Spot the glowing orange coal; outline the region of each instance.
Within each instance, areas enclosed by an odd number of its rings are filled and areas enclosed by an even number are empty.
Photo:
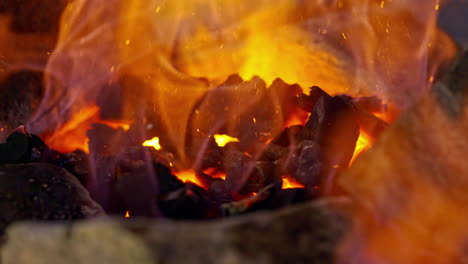
[[[180,180],[185,183],[190,182],[196,184],[196,185],[205,189],[208,189],[208,186],[200,180],[195,171],[193,170],[185,170],[181,171],[175,172],[175,176]]]
[[[226,178],[226,174],[218,169],[216,168],[210,168],[206,169],[202,172],[210,176],[215,179],[220,179],[225,180]]]
[[[298,181],[291,177],[287,176],[282,178],[282,189],[290,189],[299,188],[303,188],[306,187],[302,184],[298,182]]]
[[[159,142],[159,137],[155,137],[142,143],[142,146],[149,147],[151,147],[155,149],[156,150],[161,150],[162,148]]]

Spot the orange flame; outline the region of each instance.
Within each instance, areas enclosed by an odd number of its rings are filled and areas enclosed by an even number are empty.
[[[234,137],[228,136],[230,135],[220,134],[215,134],[214,137],[215,140],[217,145],[220,147],[225,147],[228,143],[235,142],[239,142],[239,139]]]
[[[298,181],[291,177],[287,176],[282,178],[282,189],[289,189],[302,188],[306,187],[304,185],[298,182]]]
[[[149,147],[151,147],[155,149],[156,150],[161,150],[162,148],[159,142],[159,137],[155,137],[142,143],[142,146]]]
[[[131,216],[130,215],[130,211],[127,210],[124,217],[126,218],[130,218]]]
[[[115,129],[121,128],[125,131],[129,130],[131,125],[131,121],[129,122],[121,120],[99,120],[99,107],[92,105],[91,106],[85,107],[80,111],[71,117],[70,120],[63,125],[50,136],[45,135],[44,137],[46,142],[51,148],[63,153],[74,151],[78,149],[83,151],[89,154],[88,138],[86,133],[90,129],[92,124],[103,124]]]

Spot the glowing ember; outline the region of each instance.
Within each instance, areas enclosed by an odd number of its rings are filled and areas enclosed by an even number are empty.
[[[371,137],[361,130],[360,133],[358,140],[356,143],[356,147],[352,158],[350,164],[350,165],[353,164],[357,157],[365,151],[369,149],[370,148],[372,144],[372,140]]]
[[[117,120],[101,120],[94,123],[96,123],[103,124],[108,126],[114,129],[118,129],[120,128],[124,130],[124,131],[128,131],[130,129],[131,123],[123,121]]]
[[[215,134],[214,137],[215,140],[217,145],[220,147],[223,147],[229,143],[234,142],[239,142],[239,139],[234,137],[228,136],[230,135],[220,134]]]
[[[175,176],[180,180],[185,183],[190,182],[196,184],[196,185],[205,189],[208,189],[208,186],[201,181],[200,180],[196,174],[195,171],[191,170],[185,170],[183,171],[175,172]]]
[[[159,137],[155,137],[142,143],[142,146],[148,147],[152,147],[156,150],[161,150],[162,147],[161,146],[159,142]]]
[[[291,177],[284,177],[282,180],[282,189],[289,189],[300,188],[304,188],[305,186],[297,181]]]
[[[202,172],[212,177],[213,178],[225,180],[226,178],[226,174],[224,172],[220,171],[216,168],[210,168],[206,169]]]
[[[130,218],[131,216],[130,215],[130,211],[127,210],[124,217],[126,218]]]

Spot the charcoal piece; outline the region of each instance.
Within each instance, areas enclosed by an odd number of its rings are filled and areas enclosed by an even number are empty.
[[[218,146],[213,138],[209,138],[207,143],[208,143],[206,149],[203,153],[201,160],[200,171],[203,171],[209,168],[218,168],[222,167],[222,163],[223,149]]]
[[[214,202],[215,204],[219,205],[230,202],[234,199],[233,198],[228,189],[224,180],[216,180],[211,184],[209,189],[208,191],[210,196],[210,200]]]
[[[277,182],[276,184],[272,184],[268,185],[262,189],[256,194],[252,194],[243,199],[237,201],[226,203],[221,206],[221,209],[223,216],[233,216],[243,214],[247,212],[254,204],[259,203],[264,200],[268,198],[272,189],[276,188],[277,189],[281,189],[281,182]]]
[[[248,179],[248,172],[253,170],[255,163],[251,158],[247,156],[243,153],[235,149],[231,149],[227,151],[226,150],[223,163],[226,174],[226,186],[230,192],[236,192],[242,188],[245,184]]]
[[[313,141],[303,141],[297,146],[290,157],[286,160],[286,164],[284,165],[286,173],[308,187],[310,189],[314,189],[315,186],[320,185],[321,181],[321,177],[323,172],[322,149],[318,143]]]
[[[263,210],[274,210],[282,208],[288,206],[299,204],[319,197],[318,191],[312,194],[307,189],[303,188],[295,188],[293,189],[272,189],[267,198],[254,204],[244,212],[246,213],[250,213]]]
[[[255,165],[254,169],[248,177],[244,185],[239,192],[241,194],[245,194],[256,193],[267,185],[276,182],[280,181],[281,177],[280,170],[277,163],[272,162],[258,161]]]
[[[210,211],[212,211],[211,203],[207,191],[200,187],[194,184],[188,183],[185,187],[165,197],[165,199],[161,199],[158,201],[158,205],[163,215],[170,218],[175,219],[180,219],[193,220],[202,219],[206,218],[211,215]]]
[[[314,86],[310,88],[309,95],[301,94],[297,96],[297,105],[304,110],[308,112],[313,112],[313,111],[318,100],[320,98],[323,96],[329,96],[327,93],[320,88],[316,86]]]
[[[29,135],[18,132],[14,132],[7,138],[6,143],[0,144],[0,164],[16,163],[27,162],[30,157],[30,148]]]
[[[114,213],[121,214],[127,210],[131,211],[134,215],[152,217],[159,216],[160,213],[157,207],[157,200],[171,193],[184,187],[186,185],[176,177],[168,167],[156,161],[145,163],[142,148],[132,148],[116,161],[115,168],[116,168],[115,175],[109,184],[110,186],[109,195],[111,195],[112,200],[108,208]]]
[[[154,162],[153,165],[155,172],[155,174],[158,180],[159,194],[162,195],[175,191],[183,187],[185,184],[174,175],[169,168],[160,163]]]
[[[263,154],[260,158],[261,161],[268,161],[273,162],[281,159],[287,157],[289,153],[289,149],[287,147],[283,147],[275,144],[268,144],[265,149]]]
[[[57,220],[64,221],[92,217],[104,214],[103,210],[96,202],[92,200],[87,191],[74,177],[65,170],[50,164],[38,163],[29,163],[31,164],[11,165],[0,165],[0,233],[2,233],[7,225],[15,221],[26,220]]]
[[[298,136],[303,129],[305,127],[298,125],[294,126],[287,127],[275,140],[273,140],[272,144],[277,145],[283,147],[288,147],[297,143],[300,139]]]
[[[322,190],[326,193],[331,192],[335,185],[335,179],[337,174],[348,166],[354,153],[357,140],[359,136],[359,116],[355,106],[349,97],[345,96],[337,96],[333,97],[327,96],[322,96],[317,102],[308,122],[305,127],[300,133],[302,138],[312,140],[318,143],[321,149],[321,154],[322,170],[321,177]]]
[[[187,127],[186,152],[193,161],[206,152],[206,143],[213,134],[225,134],[239,139],[238,145],[240,151],[249,153],[254,157],[261,150],[257,149],[260,143],[268,142],[282,131],[284,120],[298,111],[296,98],[302,91],[298,85],[289,85],[277,78],[268,88],[264,81],[257,77],[244,81],[238,77],[232,76],[224,83],[219,86],[209,90],[206,94],[194,108]]]
[[[82,184],[86,186],[86,181],[88,177],[89,173],[89,165],[88,154],[87,154],[81,150],[77,150],[73,152],[60,155],[57,159],[55,159],[53,163],[56,165],[64,168],[76,177]]]

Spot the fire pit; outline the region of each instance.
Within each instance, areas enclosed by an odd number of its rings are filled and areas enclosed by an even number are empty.
[[[460,28],[459,9],[468,10],[467,2],[428,0],[418,5],[408,0],[378,1],[218,1],[192,0],[184,2],[166,1],[113,0],[105,4],[89,0],[47,0],[38,7],[35,1],[0,3],[0,103],[0,233],[4,239],[1,263],[313,263],[448,263],[463,263],[466,237],[463,232],[465,209],[464,176],[468,170],[462,162],[465,151],[465,90],[468,86],[468,55],[459,44],[466,45],[466,36]]]

